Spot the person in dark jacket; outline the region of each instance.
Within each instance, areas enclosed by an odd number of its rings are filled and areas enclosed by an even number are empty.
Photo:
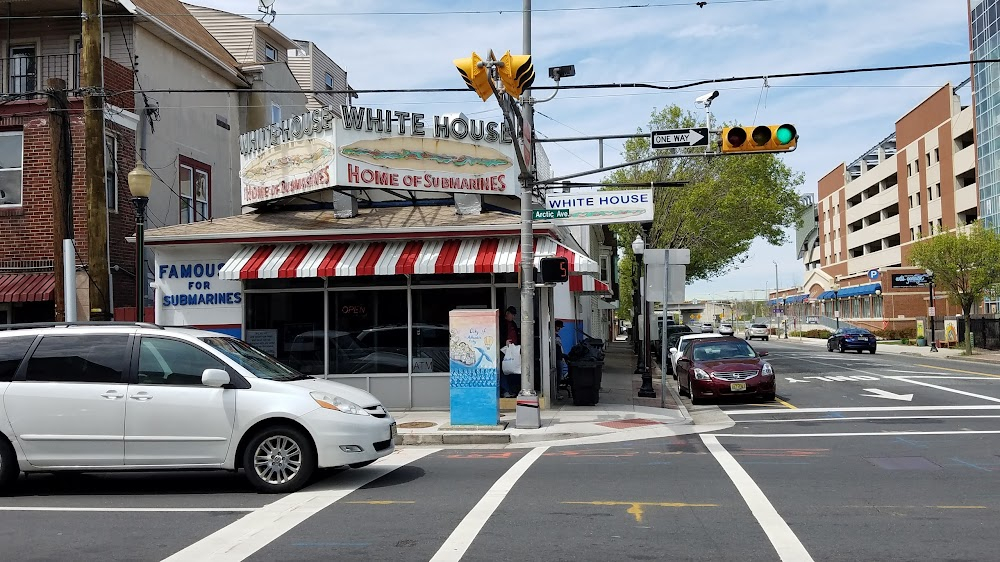
[[[515,321],[517,311],[515,307],[509,306],[505,311],[504,318],[501,322],[500,333],[500,341],[504,341],[504,347],[510,344],[520,345],[520,331]],[[520,374],[516,373],[504,373],[501,366],[499,380],[501,396],[507,398],[515,397],[519,391],[520,387]]]

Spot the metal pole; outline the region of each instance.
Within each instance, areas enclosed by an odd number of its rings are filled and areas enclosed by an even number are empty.
[[[635,267],[634,294],[634,321],[635,347],[637,358],[635,374],[642,374],[645,370],[645,354],[642,345],[642,340],[640,328],[640,324],[642,293],[640,287],[642,280],[642,254],[633,254]]]
[[[929,314],[931,327],[931,337],[930,352],[937,352],[936,341],[935,314]],[[929,312],[934,309],[934,284],[932,279],[929,284]]]
[[[148,197],[134,197],[133,201],[136,207],[136,214],[137,226],[136,237],[136,260],[135,269],[136,291],[135,299],[136,305],[136,322],[144,322],[144,287],[145,283],[144,266],[144,230],[146,218],[146,210],[148,201]]]
[[[517,400],[515,427],[520,428],[539,428],[541,424],[538,397],[534,389],[534,337],[535,333],[534,316],[534,289],[533,228],[531,203],[534,173],[534,162],[532,158],[526,179],[522,182],[521,203],[521,318],[522,325],[521,346],[522,367],[521,388]],[[525,55],[531,55],[531,0],[523,0],[523,50]],[[522,94],[524,128],[530,132],[531,137],[526,144],[527,151],[532,151],[533,129],[533,112],[530,100],[530,90],[525,90]]]
[[[670,251],[668,248],[665,253],[664,268],[663,304],[664,318],[664,328],[661,333],[661,356],[660,360],[661,372],[661,407],[666,408],[667,380],[666,374],[669,363],[669,354],[667,342],[667,314],[669,313],[670,297],[670,285],[669,281],[670,259]]]

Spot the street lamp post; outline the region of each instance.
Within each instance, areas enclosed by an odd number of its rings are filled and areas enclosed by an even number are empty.
[[[145,270],[144,265],[144,232],[146,217],[146,210],[151,189],[152,175],[145,168],[140,158],[137,158],[136,166],[128,175],[128,185],[136,211],[136,261],[135,268],[136,290],[136,320],[140,322],[144,321]]]
[[[839,320],[840,316],[839,309],[839,286],[835,283],[833,287],[834,297],[834,314],[836,323],[836,327],[839,331]]]
[[[640,336],[640,329],[639,322],[641,313],[640,305],[642,297],[640,287],[642,276],[642,269],[643,265],[642,258],[646,244],[638,234],[632,243],[632,247],[634,256],[635,272],[633,287],[634,331],[636,342],[635,350],[637,358],[635,374],[643,374],[645,367],[645,354],[642,348],[643,342]]]
[[[641,376],[641,385],[638,391],[638,397],[656,398],[656,394],[652,386],[652,375],[650,358],[648,357],[650,348],[650,327],[649,308],[648,303],[640,296],[644,322],[645,332],[641,348],[641,353],[639,361],[639,368]],[[638,234],[632,245],[633,251],[637,257],[637,261],[640,265],[639,275],[641,280],[643,278],[642,259],[645,248],[645,240]],[[648,228],[646,232],[648,237]]]

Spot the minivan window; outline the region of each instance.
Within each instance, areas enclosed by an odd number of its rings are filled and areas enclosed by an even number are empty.
[[[200,339],[213,348],[219,351],[249,371],[258,378],[277,381],[288,381],[305,379],[309,377],[298,372],[253,347],[241,340],[229,337],[205,337]]]
[[[28,361],[26,377],[27,381],[101,383],[122,383],[122,376],[129,356],[128,349],[129,336],[125,334],[88,334],[84,335],[44,336]]]
[[[36,336],[17,336],[0,339],[0,382],[7,382],[11,381],[16,373],[18,367]]]
[[[139,359],[138,384],[154,384],[198,386],[202,384],[202,375],[205,369],[217,369],[226,370],[226,365],[208,353],[183,341],[161,338],[143,338],[140,347]]]

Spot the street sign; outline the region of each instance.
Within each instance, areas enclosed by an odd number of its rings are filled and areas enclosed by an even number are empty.
[[[931,316],[935,316],[936,314],[936,309],[934,306],[930,306],[929,308],[928,306],[928,315]]]
[[[668,148],[673,148],[697,146],[707,146],[709,133],[707,128],[689,128],[687,129],[665,130],[651,132],[651,147],[655,149]]]
[[[548,220],[569,218],[570,214],[569,209],[536,209],[532,211],[532,220]]]
[[[877,280],[879,277],[879,270],[875,269],[873,269],[868,271],[868,278],[871,280]]]

